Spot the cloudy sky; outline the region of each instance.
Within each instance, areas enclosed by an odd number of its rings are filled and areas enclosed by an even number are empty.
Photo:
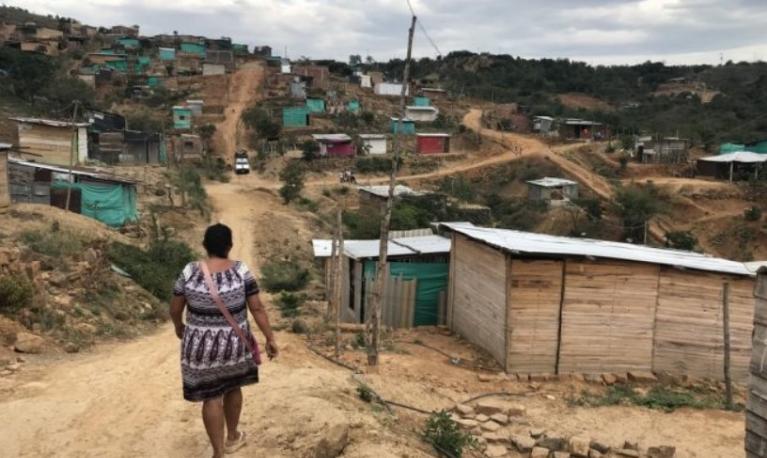
[[[601,64],[642,62],[649,59],[675,63],[718,63],[722,57],[726,60],[767,60],[767,34],[763,31],[767,20],[767,0],[539,0],[534,2],[518,0],[411,0],[417,15],[438,48],[445,54],[452,50],[487,51],[525,57],[565,57]],[[289,56],[345,59],[351,54],[372,55],[377,61],[403,55],[410,12],[405,0],[1,0],[0,3],[23,7],[40,13],[64,15],[92,25],[140,24],[142,34],[179,32],[213,37],[228,36],[238,42],[271,45],[278,55],[286,48]],[[419,29],[415,37],[414,53],[416,57],[434,56],[437,52]]]

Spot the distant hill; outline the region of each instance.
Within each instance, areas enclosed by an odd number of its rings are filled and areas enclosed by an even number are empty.
[[[17,7],[0,5],[0,22],[20,23],[33,22],[43,26],[56,29],[63,22],[69,22],[73,19],[56,16],[35,14],[23,8]]]

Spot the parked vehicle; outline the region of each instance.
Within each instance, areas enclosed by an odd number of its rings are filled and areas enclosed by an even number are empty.
[[[341,183],[349,183],[356,184],[356,178],[353,173],[352,171],[348,170],[342,173],[339,178]]]
[[[250,174],[250,167],[248,155],[246,151],[240,150],[235,153],[234,170],[236,174]]]

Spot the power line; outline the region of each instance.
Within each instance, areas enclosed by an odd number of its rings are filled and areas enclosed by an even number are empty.
[[[419,28],[434,49],[437,53],[438,57],[443,56],[439,48],[435,42],[428,33],[424,25],[423,24],[422,20],[417,20],[417,24]],[[412,16],[416,16],[415,12],[410,0],[406,0],[410,11]]]

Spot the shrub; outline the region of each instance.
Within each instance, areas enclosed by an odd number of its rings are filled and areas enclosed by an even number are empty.
[[[309,278],[309,272],[296,263],[291,261],[278,261],[271,262],[263,266],[261,283],[266,290],[274,292],[279,291],[296,291],[302,289],[308,284]]]
[[[306,300],[306,296],[302,294],[298,294],[284,291],[278,296],[277,303],[283,317],[290,318],[300,315],[302,306]]]
[[[383,157],[358,157],[355,163],[355,168],[361,173],[390,173],[392,166],[392,159]],[[402,166],[402,160],[400,157],[399,165]]]
[[[360,383],[357,388],[357,393],[359,398],[363,401],[367,403],[372,403],[375,399],[375,395],[372,389],[366,384]]]
[[[180,241],[166,240],[158,240],[151,243],[147,250],[119,242],[113,242],[110,246],[107,254],[111,262],[128,272],[138,284],[160,299],[169,301],[173,283],[186,264],[192,261],[196,257],[188,245]]]
[[[580,397],[570,401],[573,405],[590,406],[594,407],[618,405],[636,405],[668,412],[685,407],[700,409],[722,407],[722,400],[708,396],[697,397],[691,392],[664,386],[655,386],[645,394],[637,392],[633,387],[623,384],[618,384],[610,387],[604,395],[599,395],[584,391]]]
[[[441,180],[439,184],[439,191],[465,201],[473,201],[476,195],[476,193],[471,182],[463,176],[458,176],[456,177],[446,177]]]
[[[601,220],[602,216],[602,209],[600,200],[595,198],[578,198],[573,201],[574,204],[584,210],[587,214],[590,220],[596,221]]]
[[[349,230],[348,236],[353,239],[372,239],[380,237],[381,216],[379,212],[363,211],[343,211],[342,218],[344,224]]]
[[[319,154],[320,149],[320,145],[316,142],[312,140],[306,140],[301,146],[302,154],[302,158],[307,161],[311,161],[317,158]]]
[[[617,189],[615,200],[615,209],[622,219],[624,228],[624,236],[629,239],[635,242],[643,241],[645,226],[652,217],[662,212],[665,208],[657,190],[654,186],[641,187],[636,185],[632,185]]]
[[[273,121],[269,111],[266,110],[257,106],[253,106],[242,113],[241,118],[247,127],[255,131],[256,135],[259,139],[275,139],[279,137],[282,127],[280,123]]]
[[[15,312],[30,306],[34,295],[34,286],[29,280],[24,277],[16,275],[0,276],[0,312],[11,313]]]
[[[464,449],[469,449],[474,448],[478,445],[476,440],[468,433],[461,430],[459,426],[451,417],[447,411],[444,410],[433,413],[428,419],[423,433],[424,439],[432,445],[438,453],[459,458],[463,455]]]
[[[744,211],[744,217],[746,221],[757,221],[761,220],[762,216],[762,211],[759,207],[753,206]]]
[[[284,183],[279,192],[285,203],[288,203],[299,197],[304,185],[304,176],[305,168],[298,162],[292,161],[282,169],[279,175],[280,180]]]
[[[80,236],[73,232],[66,230],[60,230],[55,222],[50,231],[44,231],[36,230],[26,231],[21,234],[21,239],[25,243],[35,252],[52,257],[73,256],[82,252],[84,248],[83,242]]]
[[[696,248],[698,242],[696,237],[690,231],[671,231],[666,233],[666,246],[671,248],[683,250],[692,251]]]

